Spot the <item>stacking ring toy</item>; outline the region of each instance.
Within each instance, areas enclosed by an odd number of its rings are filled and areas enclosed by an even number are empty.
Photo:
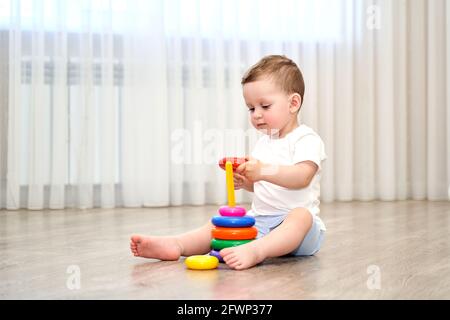
[[[211,250],[209,254],[210,255],[216,257],[219,261],[220,262],[224,262],[223,258],[222,257],[219,252],[220,251],[212,250]]]
[[[249,242],[253,240],[228,240],[216,239],[212,239],[211,242],[211,247],[215,250],[221,251],[220,250],[225,248],[238,246]]]
[[[224,171],[226,168],[225,166],[227,161],[231,162],[232,163],[233,171],[235,171],[237,167],[243,163],[248,161],[250,159],[247,157],[243,158],[235,157],[225,157],[219,161],[219,165]]]
[[[213,256],[205,255],[195,255],[189,257],[185,259],[185,263],[186,265],[189,269],[200,270],[205,270],[214,269],[218,267],[218,265],[219,261],[217,257]]]
[[[241,217],[245,215],[246,213],[246,209],[242,207],[238,206],[231,207],[229,206],[221,206],[219,209],[219,211],[220,215],[225,216],[230,216]]]
[[[250,227],[254,225],[255,223],[255,218],[251,216],[247,215],[246,216],[240,217],[213,216],[212,221],[213,225],[220,227]]]
[[[243,240],[254,239],[257,235],[258,231],[255,227],[237,228],[232,228],[218,227],[216,226],[212,228],[212,237],[217,239],[230,240]]]

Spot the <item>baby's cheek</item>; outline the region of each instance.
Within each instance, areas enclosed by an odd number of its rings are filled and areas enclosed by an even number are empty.
[[[264,122],[268,124],[271,124],[273,121],[273,117],[268,113],[267,112],[264,116]]]
[[[270,126],[275,128],[279,125],[278,121],[279,122],[277,118],[272,115],[267,115],[265,118],[266,123]]]

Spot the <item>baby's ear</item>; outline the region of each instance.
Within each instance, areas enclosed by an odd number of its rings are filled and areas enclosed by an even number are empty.
[[[290,110],[292,113],[296,113],[300,108],[302,103],[302,99],[300,95],[296,93],[294,94],[293,94],[290,100]]]

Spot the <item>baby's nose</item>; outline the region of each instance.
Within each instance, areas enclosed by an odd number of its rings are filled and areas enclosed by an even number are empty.
[[[262,113],[255,111],[254,113],[254,117],[255,119],[259,119],[262,118]]]

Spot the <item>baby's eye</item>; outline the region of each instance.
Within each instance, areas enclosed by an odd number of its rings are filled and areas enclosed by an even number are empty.
[[[249,108],[248,111],[252,113],[253,111],[254,113],[255,108]]]
[[[268,109],[271,105],[266,105],[261,107],[264,109]]]

